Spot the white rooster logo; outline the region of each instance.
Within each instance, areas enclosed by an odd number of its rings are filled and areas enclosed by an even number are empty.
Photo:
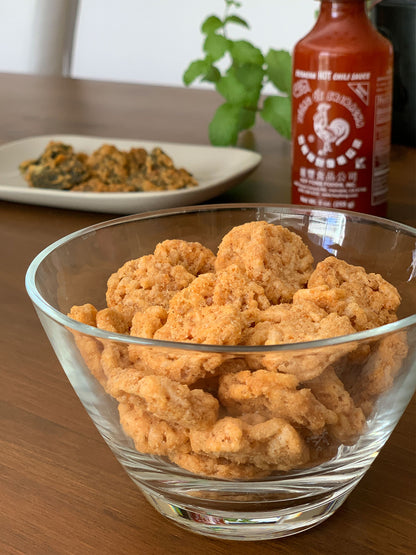
[[[328,121],[328,111],[330,107],[330,104],[323,102],[319,104],[313,117],[313,124],[315,133],[323,141],[323,148],[319,150],[318,154],[323,156],[333,151],[331,145],[333,143],[338,146],[347,138],[350,132],[350,125],[344,118],[336,118],[329,122]]]

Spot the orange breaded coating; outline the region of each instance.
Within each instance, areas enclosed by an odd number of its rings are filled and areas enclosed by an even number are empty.
[[[197,353],[178,348],[168,347],[141,347],[136,346],[134,355],[136,363],[140,362],[148,367],[150,373],[161,376],[165,376],[174,381],[189,385],[193,384],[199,380],[214,376],[225,358],[222,354],[213,352]]]
[[[379,341],[352,387],[351,394],[356,404],[361,406],[367,417],[370,414],[374,403],[378,396],[391,388],[393,384],[394,379],[401,369],[403,360],[406,356],[408,351],[407,337],[405,332],[398,332],[386,336]]]
[[[201,378],[213,374],[223,361],[223,355],[216,353],[199,353],[189,352],[185,350],[169,348],[142,346],[129,344],[129,359],[135,363],[140,362],[148,367],[149,371],[155,375],[166,376],[175,381],[190,385]],[[131,335],[150,339],[166,339],[171,337],[169,329],[166,330],[166,337],[158,336],[158,331],[164,329],[168,312],[162,307],[154,306],[147,309],[143,312],[138,312],[134,315],[130,332]]]
[[[313,269],[313,258],[309,249],[298,235],[281,226],[268,223],[264,221],[256,221],[237,226],[224,236],[218,249],[215,267],[217,272],[232,264],[238,265],[247,275],[251,279],[263,287],[266,295],[272,304],[291,301],[294,292],[305,286]]]
[[[166,324],[154,333],[154,339],[170,341],[190,342],[202,344],[233,345],[241,339],[242,322],[239,312],[232,306],[215,307],[211,306],[206,306],[199,309],[191,309],[185,315],[171,313],[168,317]],[[143,350],[141,354],[144,360],[153,370],[155,374],[165,375],[174,380],[187,384],[191,384],[197,380],[214,373],[223,361],[224,357],[218,353],[198,353],[170,349],[169,351],[155,347],[150,349]]]
[[[261,287],[252,282],[234,265],[217,274],[208,273],[198,276],[190,285],[174,295],[170,301],[165,323],[159,309],[152,309],[157,315],[149,314],[150,309],[134,316],[131,331],[132,335],[144,336],[143,331],[151,332],[146,337],[159,340],[217,345],[238,345],[241,341],[243,330],[255,317],[260,307],[269,305]],[[168,351],[130,346],[132,360],[140,356],[158,375],[166,375],[172,379],[190,384],[213,373],[223,360],[223,356],[216,354],[201,354]]]
[[[186,268],[188,272],[195,276],[214,271],[215,255],[210,249],[197,242],[189,242],[175,239],[177,240],[167,240],[157,245],[154,251],[155,257],[159,260],[167,262],[173,266],[180,265]]]
[[[96,317],[96,324],[98,328],[111,332],[123,334],[128,334],[130,326],[129,321],[124,315],[115,309],[111,308],[107,308],[101,310],[97,312]]]
[[[265,477],[270,474],[270,468],[262,469],[253,464],[240,464],[229,460],[223,457],[217,457],[200,454],[191,453],[183,451],[179,452],[172,451],[170,457],[172,462],[194,474],[228,480],[232,480],[237,479],[246,480]]]
[[[80,306],[76,305],[73,306],[68,314],[69,317],[81,323],[96,327],[96,322],[97,310],[90,302]]]
[[[337,421],[328,424],[328,431],[333,438],[340,443],[351,445],[355,442],[363,431],[366,423],[363,411],[355,405],[353,400],[349,394],[345,389],[343,382],[338,378],[333,368],[329,366],[321,375],[306,383],[306,385],[317,399],[326,407],[337,415]]]
[[[210,273],[199,276],[187,287],[173,297],[169,304],[169,317],[178,318],[186,314],[212,307],[221,314],[223,308],[228,307],[233,309],[241,318],[242,327],[249,325],[257,316],[258,311],[267,308],[270,304],[265,295],[262,287],[251,281],[247,277],[236,265],[232,265],[215,274]],[[234,338],[234,344],[238,344],[240,339]],[[208,320],[204,326],[209,327]]]
[[[136,448],[139,452],[163,456],[168,456],[174,453],[187,453],[190,449],[188,433],[183,429],[174,426],[150,414],[136,404],[123,402],[119,404],[120,422],[127,436],[132,438]]]
[[[73,332],[76,344],[87,366],[92,374],[99,382],[103,387],[106,381],[106,378],[101,365],[101,355],[103,348],[102,342],[95,338],[78,332]],[[69,317],[81,323],[96,327],[96,322],[97,310],[91,303],[87,303],[79,306],[74,305],[68,314]]]
[[[255,321],[259,310],[264,310],[270,306],[269,302],[262,287],[247,277],[237,265],[230,265],[223,270],[216,273],[216,280],[212,297],[212,302],[214,306],[220,306],[231,305],[237,308],[241,313],[244,319],[244,325],[249,326]]]
[[[155,332],[154,338],[172,341],[186,341],[195,343],[214,344],[221,345],[226,344],[235,345],[239,343],[242,331],[243,323],[240,317],[240,310],[232,304],[213,306],[213,298],[216,282],[216,274],[208,273],[199,276],[188,286],[173,296],[169,304],[168,316],[165,324]]]
[[[128,158],[127,153],[119,150],[114,145],[104,144],[91,154],[86,161],[87,165],[102,182],[107,183],[124,183],[127,181],[128,173]]]
[[[186,287],[179,292],[172,296],[169,303],[168,314],[177,317],[183,316],[192,310],[210,306],[214,303],[212,299],[216,281],[216,275],[213,273],[207,273],[199,276],[195,279]]]
[[[142,407],[150,414],[170,424],[187,428],[203,429],[214,424],[218,417],[219,405],[218,400],[210,394],[198,389],[191,390],[185,385],[173,381],[163,376],[148,375],[138,379],[135,375],[124,374],[118,381],[118,390],[112,393],[119,401],[127,401]]]
[[[242,329],[248,324],[247,319],[252,321],[258,310],[268,307],[269,303],[262,288],[247,278],[235,264],[216,274],[210,273],[199,276],[189,286],[178,293],[170,300],[166,325],[155,334],[155,338],[162,338],[180,341],[189,341],[201,343],[222,344],[240,344]]]
[[[157,330],[154,335],[154,339],[170,341],[188,342],[201,344],[222,345],[235,345],[239,343],[241,339],[243,324],[239,311],[231,305],[224,306],[206,306],[195,309],[190,309],[186,314],[169,313],[166,324]]]
[[[162,306],[150,306],[142,312],[139,311],[134,314],[131,325],[130,334],[132,336],[149,339],[153,338],[156,331],[165,324],[167,317],[167,312]],[[147,347],[137,346],[139,345],[130,344],[128,348],[130,360],[133,362],[142,359],[144,351],[146,351]]]
[[[281,470],[286,470],[306,463],[310,455],[305,443],[298,432],[283,418],[273,418],[257,424],[251,425],[238,418],[224,417],[216,422],[210,429],[198,431],[191,430],[190,437],[191,448],[195,453],[223,458],[239,464],[254,464],[258,469]]]
[[[190,384],[190,389],[201,389],[212,394],[216,397],[218,396],[218,390],[220,377],[227,374],[234,373],[249,369],[249,368],[244,358],[236,358],[232,355],[223,355],[223,361],[215,370],[214,374],[205,376]]]
[[[298,305],[290,304],[275,305],[260,313],[258,323],[253,327],[246,331],[245,344],[250,345],[275,345],[308,341],[350,334],[354,331],[348,318],[334,313],[329,314],[314,304],[306,302]],[[295,374],[301,381],[311,379],[322,373],[325,368],[343,355],[355,348],[355,344],[351,343],[337,346],[311,349],[307,354],[292,352],[288,353],[284,351],[249,357],[251,365],[255,368],[265,367],[267,370]]]
[[[196,278],[181,265],[173,266],[167,262],[161,261],[153,255],[147,255],[137,259],[129,261],[109,278],[106,298],[108,307],[117,309],[128,319],[132,318],[135,312],[144,310],[150,306],[157,305],[168,308],[169,301],[174,294],[188,285]]]
[[[107,393],[114,397],[118,397],[120,380],[128,379],[136,382],[145,376],[149,375],[149,369],[140,360],[134,363],[130,362],[128,352],[127,346],[108,341],[104,343],[104,348],[101,355],[101,365],[103,373],[105,376],[105,383],[102,384]]]
[[[121,426],[140,452],[161,456],[196,474],[223,479],[250,479],[321,463],[335,456],[340,445],[353,445],[366,429],[366,420],[379,396],[391,388],[409,348],[405,332],[393,333],[381,339],[355,340],[354,333],[395,321],[400,298],[397,290],[380,276],[331,257],[319,263],[314,271],[312,255],[299,236],[280,226],[261,222],[252,222],[233,228],[222,240],[216,257],[212,251],[199,243],[173,239],[159,243],[153,253],[126,263],[108,279],[107,307],[97,311],[93,305],[74,306],[68,315],[76,320],[112,333],[125,334],[130,340],[98,339],[73,331],[76,343],[87,365],[108,394],[118,402]],[[315,341],[347,335],[349,341],[317,347]],[[235,350],[218,352],[219,346],[240,346]],[[195,345],[206,345],[196,352]],[[309,342],[308,348],[296,344]]]
[[[276,373],[263,370],[253,372],[247,371],[221,376],[218,395],[222,405],[234,416],[250,413],[259,414],[269,419],[273,417],[285,418],[291,425],[306,427],[315,433],[321,432],[327,424],[334,424],[337,420],[336,414],[316,399],[309,388],[301,388],[298,380],[294,375]]]
[[[348,316],[355,331],[368,330],[397,320],[396,312],[401,300],[397,289],[378,274],[368,273],[361,267],[351,265],[332,256],[319,263],[310,277],[307,289],[298,292],[292,301],[296,304],[306,300],[314,302],[328,312],[335,312],[339,314]]]
[[[130,335],[133,336],[145,338],[153,338],[156,331],[166,323],[168,313],[163,307],[156,305],[147,308],[142,312],[136,312],[132,320],[130,331]]]

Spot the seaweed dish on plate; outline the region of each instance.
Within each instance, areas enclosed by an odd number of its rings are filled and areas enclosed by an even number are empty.
[[[120,150],[115,146],[110,144],[103,144],[90,155],[84,152],[76,152],[71,145],[60,142],[50,141],[38,158],[23,161],[18,167],[30,187],[82,192],[154,192],[188,188],[197,186],[198,182],[186,169],[176,168],[172,159],[159,147],[155,147],[149,152],[143,148],[132,148],[128,151]]]

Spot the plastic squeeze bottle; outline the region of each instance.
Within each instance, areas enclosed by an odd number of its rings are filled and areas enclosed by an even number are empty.
[[[364,0],[321,0],[320,12],[314,28],[296,44],[293,55],[292,120],[292,203],[299,204],[352,210],[385,217],[387,206],[387,181],[389,166],[392,100],[393,50],[390,42],[379,33],[368,19]]]

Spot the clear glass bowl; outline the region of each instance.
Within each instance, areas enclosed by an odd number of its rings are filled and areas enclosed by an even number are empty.
[[[147,499],[161,514],[192,531],[214,537],[238,540],[258,540],[287,536],[315,526],[333,514],[364,475],[389,437],[405,409],[416,387],[416,286],[415,229],[383,219],[349,212],[264,204],[260,205],[224,205],[183,208],[125,217],[95,225],[67,236],[42,251],[30,265],[26,278],[26,286],[45,331],[69,380],[91,418],[116,457]],[[397,287],[402,297],[398,321],[374,329],[336,338],[293,344],[245,347],[219,346],[157,341],[109,332],[72,320],[66,315],[72,306],[90,302],[97,307],[105,307],[106,279],[126,261],[153,252],[155,245],[169,238],[200,242],[215,252],[220,240],[232,227],[256,220],[262,220],[287,227],[300,235],[310,248],[317,262],[331,255],[381,275]],[[351,445],[339,444],[329,457],[290,471],[280,471],[263,478],[233,479],[212,478],[196,474],[173,464],[165,457],[140,453],[121,427],[117,401],[105,391],[93,374],[99,377],[102,370],[100,355],[106,347],[121,352],[132,347],[162,359],[198,358],[205,361],[276,357],[300,364],[305,360],[323,361],[330,355],[335,369],[350,383],[362,372],[378,365],[388,387],[375,388],[364,428],[358,440]],[[395,344],[396,340],[408,342],[402,354],[383,357],[381,344]],[[370,350],[369,356],[352,360],[348,353],[361,351]]]

